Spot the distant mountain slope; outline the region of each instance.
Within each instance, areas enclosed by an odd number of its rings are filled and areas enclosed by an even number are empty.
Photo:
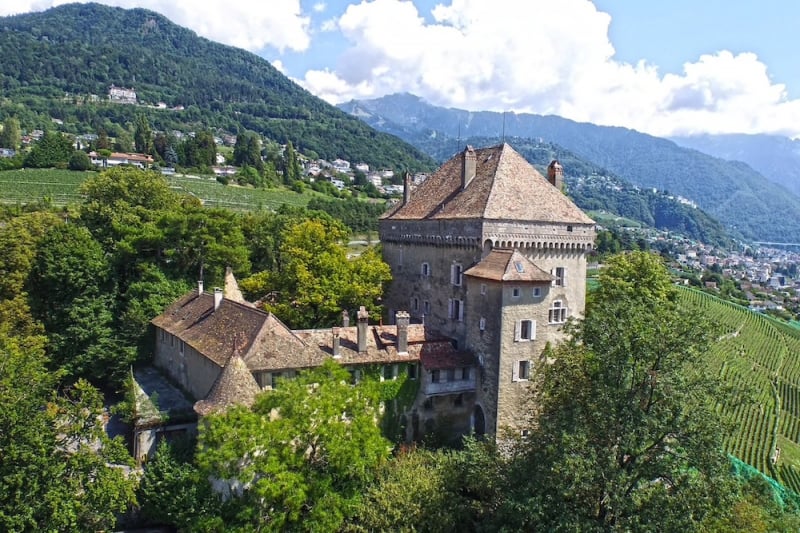
[[[156,129],[218,127],[230,131],[253,129],[281,143],[290,140],[303,151],[312,150],[326,159],[342,158],[379,167],[426,169],[433,166],[431,159],[398,139],[372,129],[297,86],[265,60],[249,52],[209,41],[153,12],[142,9],[127,10],[94,4],[68,4],[41,12],[0,18],[0,115],[18,115],[24,123],[52,126],[50,117],[62,120],[64,129],[82,134],[87,126],[131,122],[137,113],[146,113]],[[129,105],[112,105],[105,102],[111,84],[135,89],[140,102],[185,107],[183,111],[159,110]],[[97,95],[102,102],[88,101],[89,94]]]
[[[731,238],[721,223],[711,217],[701,209],[687,205],[664,193],[634,186],[605,169],[594,164],[557,145],[541,140],[516,137],[505,137],[507,142],[546,176],[546,166],[554,159],[558,159],[562,164],[569,195],[582,210],[589,211],[603,211],[638,221],[648,226],[679,233],[708,244],[726,246],[731,243]],[[496,139],[483,137],[471,137],[461,140],[443,138],[442,134],[418,136],[413,143],[441,162],[453,156],[452,147],[458,144],[470,144],[476,147],[489,146],[496,143]]]
[[[756,135],[734,134],[725,135],[702,135],[687,137],[676,137],[670,138],[679,145],[696,150],[712,156],[732,161],[743,161],[773,182],[783,186],[796,195],[800,195],[800,140],[793,140],[786,137],[760,134]]]
[[[669,191],[694,201],[733,231],[753,240],[794,242],[800,234],[800,199],[782,187],[774,184],[743,163],[725,161],[679,146],[673,142],[623,128],[605,127],[571,121],[560,117],[510,113],[474,112],[433,106],[413,95],[403,94],[389,96],[373,100],[348,102],[340,107],[379,129],[390,132],[413,143],[423,137],[448,143],[454,153],[456,144],[451,139],[484,136],[499,140],[500,134],[535,139],[541,138],[559,145],[613,173],[637,186]]]

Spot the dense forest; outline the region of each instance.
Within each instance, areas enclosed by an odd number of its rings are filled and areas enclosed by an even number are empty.
[[[381,168],[424,170],[434,167],[432,159],[396,138],[374,130],[297,86],[263,59],[249,52],[209,41],[151,11],[140,9],[127,10],[92,4],[70,4],[41,12],[2,18],[0,24],[0,93],[0,118],[15,116],[28,129],[52,127],[51,118],[63,121],[63,130],[72,133],[93,133],[103,126],[110,132],[118,125],[134,122],[137,114],[145,113],[155,129],[162,131],[216,129],[232,132],[254,131],[282,145],[291,140],[299,150],[330,160],[341,158]],[[110,85],[135,88],[139,103],[154,105],[161,101],[171,108],[182,105],[182,110],[111,104],[106,101]],[[89,95],[100,97],[95,102]]]
[[[689,199],[724,224],[728,231],[748,239],[764,241],[793,242],[800,231],[800,199],[785,188],[771,182],[744,163],[719,159],[679,146],[673,142],[624,128],[599,126],[587,123],[580,123],[557,116],[490,112],[477,112],[433,106],[413,95],[397,94],[373,100],[351,102],[339,105],[376,128],[396,135],[431,154],[442,151],[450,155],[459,149],[457,139],[483,137],[493,139],[490,144],[496,144],[503,138],[513,137],[552,142],[597,165],[638,187],[666,191]],[[439,143],[440,148],[434,152],[431,145]]]

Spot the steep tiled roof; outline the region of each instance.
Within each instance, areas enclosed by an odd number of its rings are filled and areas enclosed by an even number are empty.
[[[214,295],[203,293],[198,296],[197,291],[191,291],[167,308],[165,312],[154,319],[153,324],[164,329],[185,342],[197,351],[203,354],[220,366],[225,364],[230,355],[230,347],[234,345],[236,336],[240,336],[247,342],[246,347],[255,339],[271,315],[261,310],[223,298],[218,310],[214,311]]]
[[[517,152],[507,144],[474,150],[476,161],[475,177],[462,189],[463,152],[450,159],[412,192],[410,201],[405,204],[400,203],[381,217],[385,219],[410,220],[435,219],[459,219],[468,218],[592,224],[592,220],[559,190],[553,186]]]
[[[553,280],[553,276],[540,268],[516,250],[504,249],[493,249],[477,264],[464,272],[465,275],[497,281],[516,281],[548,283]]]
[[[222,411],[233,405],[241,405],[250,406],[261,389],[244,361],[238,354],[234,354],[222,370],[208,395],[205,399],[195,403],[194,409],[200,416],[206,416],[212,413]]]

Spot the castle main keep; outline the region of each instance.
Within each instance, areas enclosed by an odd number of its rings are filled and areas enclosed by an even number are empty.
[[[495,433],[503,427],[520,428],[522,401],[526,395],[529,378],[547,343],[561,341],[563,325],[569,317],[581,317],[585,306],[586,255],[592,250],[595,236],[594,222],[561,192],[562,168],[555,160],[549,167],[547,179],[507,144],[477,150],[469,146],[447,162],[414,190],[407,180],[403,200],[380,218],[380,235],[385,260],[392,269],[393,281],[386,299],[389,318],[398,310],[408,310],[412,319],[451,338],[458,349],[474,354],[479,374],[471,421],[473,431]]]

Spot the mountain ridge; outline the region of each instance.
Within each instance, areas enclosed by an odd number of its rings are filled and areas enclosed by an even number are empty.
[[[498,133],[530,139],[545,139],[569,150],[639,187],[664,191],[692,200],[722,222],[731,231],[751,240],[791,242],[800,231],[800,199],[784,188],[771,182],[744,163],[731,162],[709,156],[697,151],[679,147],[676,143],[621,127],[610,127],[572,121],[561,117],[511,113],[477,112],[434,106],[413,95],[403,94],[343,103],[339,107],[379,129],[390,132],[421,148],[420,136],[448,139],[484,136],[493,139],[499,139]]]

